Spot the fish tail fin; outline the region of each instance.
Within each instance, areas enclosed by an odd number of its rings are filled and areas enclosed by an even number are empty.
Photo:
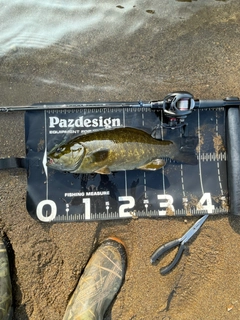
[[[199,140],[195,137],[181,137],[183,138],[179,138],[179,141],[175,141],[176,147],[176,152],[174,156],[173,155],[173,160],[183,163],[192,165],[196,165],[198,162],[197,156],[196,153],[196,148],[198,141]]]
[[[185,152],[179,151],[179,153],[174,156],[173,159],[174,160],[178,162],[179,162],[192,165],[196,165],[198,162],[197,157],[195,153]]]

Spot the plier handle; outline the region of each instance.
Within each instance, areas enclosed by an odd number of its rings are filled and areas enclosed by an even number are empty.
[[[208,217],[208,213],[198,220],[197,221],[181,238],[173,240],[159,247],[152,255],[150,259],[150,261],[152,264],[159,260],[164,253],[168,251],[177,246],[179,246],[178,252],[172,262],[168,265],[160,269],[160,274],[164,275],[171,271],[179,261],[186,247],[185,248],[185,243],[194,235],[201,227],[205,221]]]

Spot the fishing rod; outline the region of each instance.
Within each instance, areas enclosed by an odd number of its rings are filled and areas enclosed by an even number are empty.
[[[163,100],[149,101],[123,102],[94,102],[72,103],[50,103],[36,104],[29,106],[12,106],[0,107],[0,112],[27,111],[52,110],[77,109],[82,109],[117,108],[146,108],[155,111],[163,111],[165,119],[163,126],[167,128],[178,128],[183,126],[186,118],[195,109],[205,109],[231,107],[236,107],[240,105],[240,101],[238,97],[228,97],[222,100],[203,100],[195,99],[191,93],[184,91],[179,91],[168,94]]]

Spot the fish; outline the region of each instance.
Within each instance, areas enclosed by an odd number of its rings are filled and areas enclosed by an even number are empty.
[[[5,246],[1,238],[0,239],[0,319],[7,320],[13,319],[12,318],[12,290],[10,273],[8,257],[7,251]]]
[[[55,146],[47,155],[47,166],[53,169],[73,173],[90,174],[92,173],[107,174],[118,171],[139,169],[142,170],[157,170],[163,167],[167,162],[162,158],[170,158],[177,161],[192,164],[196,164],[196,156],[194,153],[182,152],[179,147],[175,142],[167,140],[159,140],[155,139],[148,133],[140,129],[128,127],[119,127],[107,130],[95,131],[81,135]]]

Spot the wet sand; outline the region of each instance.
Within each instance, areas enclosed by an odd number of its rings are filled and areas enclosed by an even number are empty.
[[[240,319],[240,313],[240,249],[240,219],[231,215],[209,217],[198,236],[191,241],[179,264],[170,274],[162,277],[159,273],[160,267],[170,262],[175,252],[167,256],[156,267],[150,264],[150,255],[160,245],[182,235],[198,218],[189,218],[130,219],[115,221],[44,224],[30,217],[25,207],[27,175],[24,169],[0,171],[0,227],[10,240],[15,254],[13,279],[14,319],[20,320],[55,320],[62,319],[68,300],[91,253],[102,240],[109,236],[117,236],[125,242],[128,255],[128,265],[124,284],[112,307],[106,315],[106,319],[165,319],[177,320],[204,319]],[[43,48],[25,48],[18,43],[0,57],[1,105],[22,105],[40,102],[118,100],[135,101],[139,99],[162,99],[166,94],[175,90],[189,90],[195,98],[208,99],[220,99],[229,96],[239,96],[240,65],[239,54],[240,12],[238,0],[226,1],[199,1],[190,3],[172,1],[172,10],[165,0],[161,7],[156,1],[133,3],[131,8],[123,3],[115,3],[125,8],[106,7],[93,9],[104,13],[105,23],[82,33],[73,31],[53,44]],[[24,134],[24,114],[20,112],[0,115],[0,125],[1,157],[25,155]],[[113,16],[112,24],[116,27],[112,31],[108,29]],[[122,29],[121,21],[129,23]],[[123,20],[114,24],[116,17]]]

